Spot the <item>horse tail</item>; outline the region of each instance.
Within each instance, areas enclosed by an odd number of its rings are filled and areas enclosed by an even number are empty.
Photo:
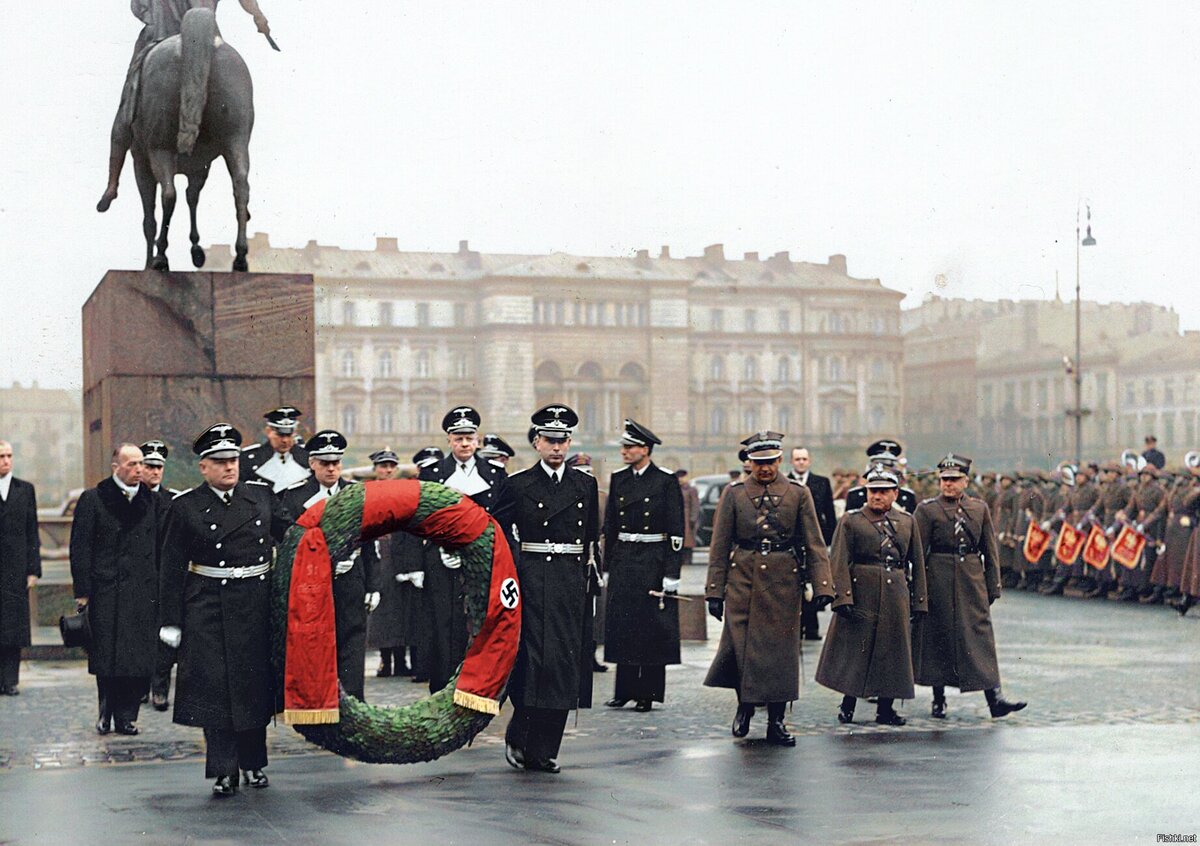
[[[217,26],[213,10],[199,7],[188,10],[183,18],[181,26],[181,69],[179,126],[177,138],[177,151],[182,154],[190,154],[198,138],[202,117],[206,104],[211,63],[217,32]]]

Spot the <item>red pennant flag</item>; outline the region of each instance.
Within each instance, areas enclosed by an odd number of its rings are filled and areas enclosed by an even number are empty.
[[[1111,556],[1114,561],[1129,569],[1135,569],[1143,553],[1147,543],[1147,537],[1130,525],[1125,525],[1120,532],[1112,545]]]
[[[1104,531],[1099,526],[1093,525],[1085,543],[1082,554],[1084,562],[1095,569],[1102,570],[1107,566],[1108,562],[1110,544]]]
[[[1031,521],[1028,526],[1023,549],[1024,557],[1029,564],[1037,564],[1049,545],[1051,538],[1049,531],[1045,530],[1035,521]]]
[[[1055,549],[1055,556],[1063,565],[1070,566],[1076,562],[1083,547],[1085,535],[1069,523],[1064,522]]]

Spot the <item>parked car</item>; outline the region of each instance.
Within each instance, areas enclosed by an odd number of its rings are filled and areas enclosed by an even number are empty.
[[[697,489],[700,501],[700,526],[696,535],[696,547],[706,547],[710,545],[716,508],[722,492],[731,480],[727,474],[719,474],[696,477],[693,482]]]

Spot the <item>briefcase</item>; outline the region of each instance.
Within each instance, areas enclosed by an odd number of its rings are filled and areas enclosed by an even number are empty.
[[[91,633],[87,607],[70,616],[64,615],[60,617],[59,626],[64,645],[68,647],[78,647],[89,648],[91,643]]]

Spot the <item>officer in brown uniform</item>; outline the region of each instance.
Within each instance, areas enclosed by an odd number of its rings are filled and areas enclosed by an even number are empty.
[[[1159,470],[1155,465],[1147,463],[1138,470],[1138,482],[1133,494],[1130,511],[1125,515],[1147,539],[1143,553],[1135,568],[1130,569],[1117,565],[1117,581],[1121,589],[1119,600],[1135,602],[1152,593],[1149,583],[1149,578],[1158,557],[1158,544],[1162,540],[1167,506],[1166,492],[1159,480]]]
[[[1134,506],[1134,489],[1123,476],[1124,467],[1116,461],[1108,461],[1101,466],[1101,476],[1099,510],[1100,527],[1112,541],[1120,527],[1119,521],[1126,518],[1129,512]],[[1115,586],[1115,565],[1110,561],[1104,570],[1093,571],[1094,585],[1083,594],[1085,599],[1106,599],[1109,593]]]
[[[914,695],[910,632],[910,613],[924,614],[928,608],[922,543],[913,517],[901,510],[892,508],[899,486],[898,475],[880,465],[867,474],[868,503],[864,509],[848,511],[839,523],[833,538],[830,563],[836,595],[833,604],[834,614],[816,672],[816,682],[844,694],[837,719],[844,724],[852,721],[857,698],[878,697],[876,723],[901,727],[907,721],[893,710],[894,699],[911,699]]]
[[[964,692],[983,689],[993,719],[1027,707],[1025,702],[1008,702],[1002,698],[990,606],[1001,594],[996,538],[985,502],[964,495],[971,460],[950,453],[938,464],[942,495],[921,502],[914,515],[925,552],[929,613],[914,621],[913,660],[915,683],[933,686],[932,717],[944,719],[946,708],[944,686],[953,686]]]
[[[1014,569],[1019,575],[1015,588],[1019,590],[1033,590],[1038,587],[1040,576],[1037,564],[1028,562],[1024,553],[1024,546],[1030,523],[1035,522],[1040,523],[1047,510],[1047,502],[1045,494],[1041,487],[1041,474],[1028,473],[1018,487],[1019,492],[1013,517],[1013,539],[1015,543],[1013,562]]]
[[[734,737],[745,737],[756,706],[765,703],[768,710],[767,742],[794,747],[795,740],[784,727],[785,703],[798,698],[801,637],[800,620],[801,603],[810,589],[819,608],[829,606],[834,596],[829,561],[810,491],[779,474],[784,434],[764,430],[742,441],[753,469],[748,480],[731,482],[723,492],[715,514],[706,592],[709,614],[725,622],[718,649],[704,682],[705,686],[731,688],[737,693],[738,705],[732,726]]]
[[[1001,475],[1001,492],[997,501],[993,524],[996,534],[1000,575],[1002,585],[1009,587],[1015,586],[1019,577],[1015,569],[1015,542],[1012,537],[1015,527],[1015,518],[1024,474],[1019,471],[1015,473],[1006,473]]]
[[[1155,590],[1147,600],[1148,604],[1159,604],[1165,601],[1172,602],[1180,599],[1183,567],[1187,546],[1195,524],[1190,508],[1200,496],[1200,489],[1197,485],[1197,479],[1187,467],[1178,470],[1168,490],[1163,546],[1152,572],[1151,582]],[[1195,453],[1196,461],[1200,464],[1200,453]]]

